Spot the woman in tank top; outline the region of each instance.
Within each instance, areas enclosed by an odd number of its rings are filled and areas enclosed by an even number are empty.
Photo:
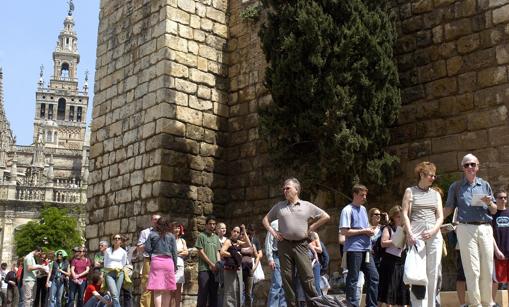
[[[185,266],[184,258],[188,256],[189,254],[186,242],[184,238],[181,237],[184,235],[184,225],[175,223],[173,225],[173,233],[176,239],[177,253],[177,269],[175,273],[176,283],[177,288],[174,293],[171,294],[171,301],[170,306],[177,307],[181,307],[182,293],[182,287],[185,282]]]
[[[443,220],[442,198],[440,194],[436,189],[432,187],[433,183],[436,178],[436,166],[430,162],[420,162],[415,169],[415,173],[418,182],[417,185],[407,188],[404,195],[402,203],[402,214],[404,227],[406,232],[407,243],[410,247],[415,244],[416,240],[421,240],[425,242],[426,258],[426,268],[421,268],[427,272],[428,282],[425,293],[420,293],[417,291],[418,287],[413,287],[410,296],[412,306],[421,307],[434,307],[438,277],[440,273],[440,264],[441,260],[443,239],[440,230]]]
[[[244,225],[240,226],[242,227],[236,226],[232,228],[230,238],[225,241],[221,248],[220,252],[221,256],[224,260],[224,288],[223,307],[241,307],[242,305],[243,282],[242,261],[243,256],[242,254],[242,250],[248,250],[252,248],[252,245],[246,233]]]

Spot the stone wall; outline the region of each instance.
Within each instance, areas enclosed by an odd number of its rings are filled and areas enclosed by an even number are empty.
[[[481,176],[488,178],[494,187],[506,183],[509,178],[503,168],[508,165],[507,146],[509,142],[508,138],[507,107],[509,92],[507,68],[509,61],[509,1],[497,0],[466,0],[458,1],[434,0],[416,1],[400,1],[398,9],[400,35],[397,50],[402,90],[403,105],[398,124],[393,131],[394,148],[401,159],[404,172],[409,178],[413,177],[412,169],[419,160],[428,159],[437,164],[439,174],[459,172],[459,161],[466,152],[472,152],[479,157],[481,164]]]
[[[422,0],[417,1],[399,1],[395,9],[399,20],[398,25],[400,35],[396,50],[401,80],[403,105],[397,126],[393,130],[393,150],[400,157],[402,174],[396,181],[398,187],[396,197],[400,196],[405,187],[414,183],[413,169],[418,162],[428,160],[437,164],[438,174],[450,174],[452,179],[461,177],[460,161],[466,153],[471,152],[480,158],[480,176],[489,180],[494,189],[507,184],[509,179],[506,169],[509,164],[508,148],[509,142],[509,128],[507,120],[507,110],[509,94],[508,72],[509,54],[509,0],[463,0],[459,1],[443,0]],[[454,288],[455,268],[451,257],[444,259],[443,287]]]
[[[98,241],[117,233],[127,233],[134,242],[140,230],[148,226],[150,213],[163,212],[189,227],[191,233],[187,238],[191,246],[197,234],[203,227],[205,214],[214,213],[230,225],[243,222],[261,225],[261,218],[280,196],[278,180],[286,174],[277,174],[268,159],[266,146],[259,137],[257,107],[270,103],[270,96],[263,85],[265,62],[258,36],[260,21],[240,18],[240,13],[258,1],[222,0],[156,0],[136,1],[102,0],[101,4],[91,142],[87,238],[90,250],[97,250]],[[404,186],[409,186],[414,164],[424,159],[433,161],[438,165],[439,173],[459,173],[458,160],[467,152],[474,152],[481,160],[481,174],[497,186],[509,180],[503,169],[509,162],[506,152],[509,147],[506,100],[509,95],[507,73],[509,58],[509,0],[422,0],[416,1],[400,0],[394,5],[400,36],[396,50],[402,86],[403,105],[399,122],[392,130],[393,140],[391,148],[401,159],[402,172],[395,182],[396,189],[390,196],[370,196],[371,204],[399,203]],[[320,193],[311,199],[330,213],[333,220],[319,233],[329,246],[333,261],[330,272],[338,269],[337,229],[339,210],[347,201],[325,193]],[[195,266],[190,261],[186,294],[196,294]],[[260,287],[259,304],[263,306],[264,287]]]
[[[109,238],[116,233],[125,233],[136,243],[139,231],[147,227],[151,213],[160,212],[187,226],[191,233],[188,239],[191,246],[200,226],[204,224],[204,216],[213,212],[213,204],[219,209],[226,201],[226,172],[223,155],[228,112],[225,55],[227,33],[226,22],[226,2],[222,0],[206,1],[181,0],[123,1],[102,0],[101,7],[98,41],[90,157],[90,181],[88,209],[89,217],[86,234],[91,251],[97,251],[99,240]],[[196,292],[196,285],[191,278],[187,291]]]

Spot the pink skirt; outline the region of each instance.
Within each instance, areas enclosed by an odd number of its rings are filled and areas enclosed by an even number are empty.
[[[149,279],[148,278],[147,290],[170,291],[176,290],[176,283],[174,267],[174,262],[170,256],[159,255],[157,256],[151,256]]]

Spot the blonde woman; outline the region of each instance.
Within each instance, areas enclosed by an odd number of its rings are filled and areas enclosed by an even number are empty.
[[[432,187],[433,183],[436,178],[436,166],[430,162],[420,162],[415,168],[415,174],[417,178],[417,184],[406,189],[404,195],[402,203],[402,211],[403,223],[407,238],[407,243],[410,247],[415,244],[417,239],[425,242],[426,258],[426,267],[421,269],[426,270],[427,274],[428,282],[425,293],[419,293],[419,287],[412,287],[410,298],[412,307],[435,307],[435,296],[440,267],[441,260],[443,239],[440,230],[443,220],[442,198],[438,191]]]
[[[176,241],[177,251],[177,269],[175,273],[176,281],[176,285],[177,289],[171,294],[171,306],[176,307],[180,307],[182,299],[181,295],[182,293],[182,287],[185,282],[185,266],[184,258],[188,256],[189,254],[186,242],[184,238],[181,237],[184,235],[184,226],[181,224],[173,224],[173,233],[175,237]]]
[[[383,228],[381,238],[381,247],[385,249],[384,255],[381,260],[379,274],[378,301],[389,306],[404,306],[410,304],[409,291],[403,282],[404,264],[406,257],[406,249],[395,246],[392,240],[392,235],[395,233],[398,226],[402,226],[401,216],[402,206],[393,206],[389,212],[389,224]]]

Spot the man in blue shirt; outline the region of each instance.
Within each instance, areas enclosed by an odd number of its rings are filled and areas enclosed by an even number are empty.
[[[497,211],[497,207],[494,203],[492,190],[488,182],[476,176],[479,169],[479,159],[472,154],[466,154],[461,161],[464,174],[463,178],[453,183],[449,188],[447,201],[444,211],[446,217],[457,208],[457,218],[458,224],[456,230],[461,257],[467,284],[469,299],[471,306],[491,306],[493,302],[491,296],[494,251],[493,242],[493,233],[491,225],[492,217]]]
[[[378,286],[379,276],[370,251],[371,247],[371,242],[370,238],[375,232],[374,228],[369,226],[367,213],[366,209],[363,205],[366,201],[368,190],[364,185],[356,184],[353,188],[353,199],[351,203],[343,208],[341,212],[339,228],[340,234],[345,236],[345,241],[344,248],[346,252],[348,273],[346,279],[346,298],[349,304],[355,307],[359,307],[360,299],[356,291],[358,278],[360,270],[364,273],[367,286],[366,307],[377,307]]]

